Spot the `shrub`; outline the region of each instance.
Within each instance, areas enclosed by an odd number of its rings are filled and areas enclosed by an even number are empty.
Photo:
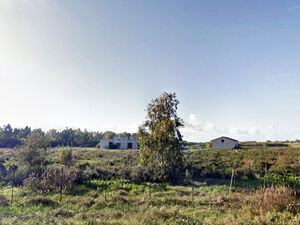
[[[123,169],[122,167],[119,171],[119,173],[118,173],[121,178],[129,180],[131,177],[132,170],[130,168],[124,167]]]
[[[46,157],[46,149],[37,149],[33,147],[25,146],[24,147],[20,149],[17,153],[17,156],[20,163],[20,165],[24,166],[29,168],[42,166],[44,164]]]
[[[206,149],[211,149],[212,147],[212,142],[207,142],[206,145]]]
[[[29,178],[24,181],[25,185],[26,186],[31,190],[34,192],[46,193],[50,192],[54,192],[58,193],[62,190],[69,190],[73,189],[76,184],[76,182],[78,178],[78,173],[75,167],[67,167],[63,165],[55,165],[47,167],[42,176],[39,176],[35,174],[31,174]]]
[[[8,206],[8,201],[6,197],[2,195],[0,195],[0,205]]]
[[[72,160],[72,148],[68,147],[67,148],[63,148],[60,153],[60,161],[61,163],[66,165],[70,165]]]
[[[131,182],[138,184],[145,182],[166,183],[164,182],[173,183],[179,182],[182,178],[182,174],[178,174],[178,171],[174,171],[174,170],[170,168],[166,168],[150,167],[137,166],[132,169],[129,178]]]
[[[40,197],[38,198],[34,198],[29,200],[26,204],[28,206],[38,205],[41,204],[45,206],[56,206],[57,204],[57,203],[49,198],[45,197]]]
[[[52,216],[57,217],[61,216],[62,217],[68,218],[73,216],[72,212],[66,209],[62,208],[60,208],[56,209],[56,210],[52,212]]]
[[[144,171],[143,167],[134,167],[131,172],[130,175],[130,180],[135,183],[142,183],[145,179],[144,175]]]

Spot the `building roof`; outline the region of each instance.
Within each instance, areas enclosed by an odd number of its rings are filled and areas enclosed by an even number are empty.
[[[218,138],[212,140],[212,141],[223,138],[226,139],[227,139],[238,142],[239,141],[225,136],[223,136]]]

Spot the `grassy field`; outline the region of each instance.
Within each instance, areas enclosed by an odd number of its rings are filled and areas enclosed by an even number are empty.
[[[73,148],[73,163],[84,172],[89,179],[69,191],[65,191],[60,200],[60,194],[56,193],[41,194],[33,193],[24,186],[20,186],[15,189],[13,204],[10,208],[11,188],[9,184],[2,184],[0,191],[0,224],[277,224],[300,224],[300,206],[298,181],[299,175],[300,149],[295,146],[269,147],[263,154],[261,149],[256,146],[242,150],[234,151],[194,149],[185,151],[185,161],[187,165],[187,169],[192,168],[193,177],[192,181],[172,185],[164,183],[134,182],[130,180],[130,174],[126,180],[125,171],[136,168],[138,161],[138,151],[102,150],[94,148]],[[277,179],[270,175],[264,189],[261,173],[264,169],[264,165],[268,165],[268,173],[277,175]],[[54,164],[58,156],[58,149],[51,149],[48,157]],[[237,170],[233,184],[233,188],[229,192],[230,176],[233,167]],[[296,177],[293,185],[285,180],[289,177]],[[14,151],[6,149],[2,154],[11,155]],[[281,173],[288,171],[286,175]],[[262,165],[261,162],[268,162]]]
[[[32,195],[21,188],[16,189],[16,197],[12,208],[2,204],[0,208],[1,224],[299,224],[300,220],[298,208],[299,203],[288,190],[284,187],[262,191],[263,190],[251,191],[236,187],[230,195],[228,185],[208,185],[203,184],[195,187],[145,184],[139,185],[130,184],[122,180],[108,181],[94,180],[88,185],[81,185],[75,188],[72,192],[64,194],[61,203],[58,194],[48,195]],[[10,190],[3,187],[1,191],[8,200],[10,196]]]

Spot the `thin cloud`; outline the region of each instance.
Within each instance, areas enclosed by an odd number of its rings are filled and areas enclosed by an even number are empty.
[[[16,5],[16,4],[30,2],[27,0],[0,0],[0,4],[5,6],[9,6],[8,7]]]
[[[0,0],[0,7],[13,8],[18,6],[29,5],[36,5],[40,7],[44,5],[43,4],[47,2],[47,0]]]
[[[261,141],[270,140],[276,140],[280,138],[277,131],[275,126],[271,125],[265,128],[251,127],[252,128],[230,127],[219,127],[209,121],[203,121],[200,116],[201,115],[191,113],[186,121],[185,126],[182,130],[183,135],[185,140],[199,142],[205,141],[209,141],[217,137],[222,136],[227,136],[243,141],[257,140]]]

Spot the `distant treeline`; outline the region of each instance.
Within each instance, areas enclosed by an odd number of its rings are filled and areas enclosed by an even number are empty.
[[[12,148],[22,146],[30,136],[36,136],[43,137],[47,143],[49,147],[63,146],[80,147],[96,147],[99,142],[101,138],[111,138],[116,135],[132,135],[128,133],[123,133],[117,134],[111,131],[101,132],[96,132],[84,130],[77,129],[67,128],[61,131],[54,129],[48,130],[50,131],[45,132],[41,129],[33,129],[27,126],[24,128],[12,128],[10,124],[0,127],[0,148]]]

